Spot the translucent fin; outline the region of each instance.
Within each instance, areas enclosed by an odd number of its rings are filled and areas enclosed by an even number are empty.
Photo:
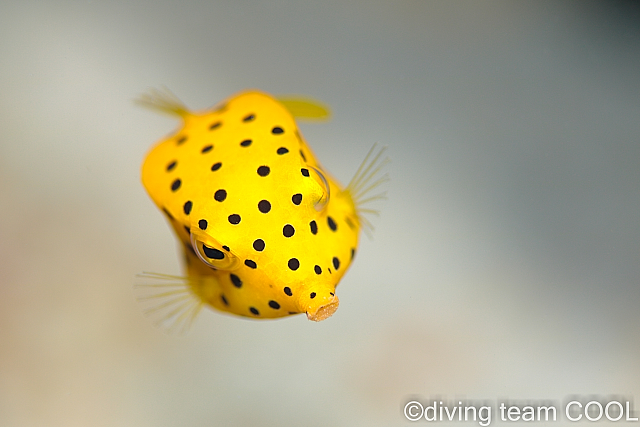
[[[383,169],[390,161],[387,157],[381,159],[387,147],[383,147],[375,154],[378,145],[377,143],[371,148],[352,179],[345,189],[345,191],[349,192],[354,202],[357,214],[365,233],[371,237],[371,233],[373,229],[371,222],[365,216],[365,214],[379,215],[377,210],[363,207],[364,205],[377,200],[386,199],[386,192],[382,192],[371,195],[370,193],[381,185],[390,180],[387,174],[380,175]]]
[[[303,120],[316,120],[320,121],[329,119],[330,115],[330,111],[328,107],[315,100],[306,97],[286,96],[278,96],[277,98],[289,111],[295,118]]]
[[[134,100],[135,103],[143,107],[156,111],[172,115],[176,115],[183,117],[190,115],[191,113],[183,102],[165,86],[163,86],[159,89],[153,88],[149,88],[147,92],[142,94]]]
[[[150,283],[136,284],[135,287],[139,294],[138,301],[145,305],[144,314],[152,319],[155,325],[168,333],[177,333],[182,334],[186,333],[204,304],[191,290],[192,278],[155,273],[149,273],[145,272],[136,276],[145,279],[149,279]]]

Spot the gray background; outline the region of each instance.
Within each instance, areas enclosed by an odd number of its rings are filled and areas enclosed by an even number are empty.
[[[400,409],[410,396],[481,399],[563,399],[571,393],[640,395],[640,282],[640,24],[638,7],[626,2],[465,2],[393,1],[274,2],[48,1],[3,1],[0,7],[0,418],[1,426],[373,426],[406,425]],[[331,319],[315,325],[301,316],[277,321],[252,321],[204,310],[186,337],[167,336],[143,316],[132,289],[139,271],[181,274],[175,237],[140,185],[139,167],[151,144],[176,127],[176,121],[136,107],[131,100],[150,86],[168,85],[191,108],[205,108],[246,87],[278,94],[306,94],[330,104],[334,118],[326,124],[302,124],[302,131],[326,168],[346,183],[374,141],[389,146],[389,199],[381,204],[374,240],[363,239],[357,260],[338,288],[341,307]]]

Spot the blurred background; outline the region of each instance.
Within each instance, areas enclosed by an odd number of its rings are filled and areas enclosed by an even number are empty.
[[[401,409],[411,396],[478,399],[564,399],[568,394],[640,396],[640,16],[637,2],[566,2],[369,0],[339,1],[57,1],[7,0],[0,9],[0,426],[374,426],[407,425]],[[338,288],[341,306],[333,317],[316,325],[302,316],[274,321],[255,321],[204,310],[186,336],[169,336],[145,318],[134,294],[135,275],[143,271],[182,274],[176,239],[140,184],[140,165],[151,145],[177,127],[177,121],[134,106],[132,100],[148,88],[167,84],[192,109],[206,108],[240,90],[253,87],[275,94],[305,94],[331,105],[333,117],[327,124],[301,124],[303,133],[325,167],[346,184],[374,141],[388,146],[390,180],[372,241],[364,237],[355,263]]]

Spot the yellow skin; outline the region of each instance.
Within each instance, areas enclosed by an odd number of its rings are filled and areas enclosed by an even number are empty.
[[[357,248],[362,218],[354,200],[359,200],[353,188],[343,189],[338,182],[325,172],[301,135],[289,109],[310,117],[322,115],[321,107],[294,100],[285,101],[286,106],[267,94],[250,90],[233,96],[216,108],[201,112],[190,112],[176,100],[146,98],[142,104],[180,115],[184,126],[168,138],[161,140],[147,155],[142,168],[142,181],[151,198],[164,213],[183,245],[187,268],[189,292],[200,302],[234,314],[254,318],[275,318],[305,312],[310,320],[320,321],[332,315],[340,304],[334,289],[349,267]]]

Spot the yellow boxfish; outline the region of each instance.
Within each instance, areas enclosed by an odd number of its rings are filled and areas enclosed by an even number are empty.
[[[357,249],[360,229],[371,230],[371,225],[362,214],[378,212],[362,207],[366,203],[384,197],[384,193],[368,196],[369,192],[388,179],[386,175],[378,176],[387,160],[381,158],[383,151],[372,148],[349,185],[345,189],[324,170],[302,136],[294,119],[316,119],[328,117],[328,110],[316,102],[302,98],[276,98],[258,91],[246,91],[232,96],[212,109],[198,112],[189,111],[170,91],[151,90],[137,101],[142,105],[179,116],[182,120],[182,127],[170,136],[158,142],[147,155],[142,166],[142,181],[149,195],[168,220],[182,244],[186,267],[186,277],[147,273],[143,276],[167,281],[163,283],[143,285],[159,291],[144,298],[159,302],[147,311],[163,313],[161,322],[190,323],[204,304],[226,312],[257,319],[274,318],[303,313],[311,320],[320,321],[332,315],[339,306],[336,287],[352,262]]]

